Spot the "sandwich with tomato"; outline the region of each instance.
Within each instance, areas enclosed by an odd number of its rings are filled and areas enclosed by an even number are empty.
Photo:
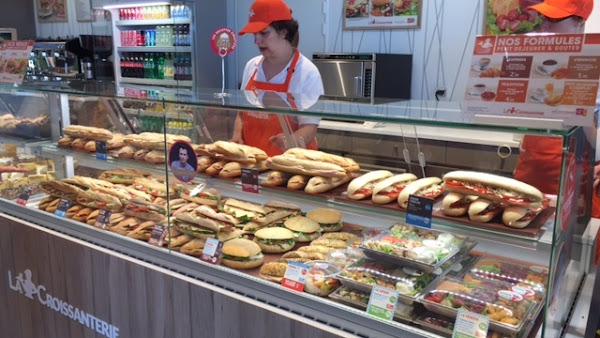
[[[112,183],[123,184],[133,184],[136,177],[146,177],[151,175],[145,172],[134,169],[116,169],[112,170],[105,171],[100,174],[99,179],[107,181]]]
[[[453,192],[449,192],[442,201],[442,211],[445,215],[452,216],[462,216],[466,214],[470,205],[473,201],[477,199],[477,196],[471,195],[464,195],[459,193]]]
[[[133,198],[125,202],[124,215],[130,216],[146,220],[158,222],[162,222],[166,216],[166,210],[164,206],[158,204],[152,203],[142,199],[137,198]]]
[[[377,183],[373,188],[372,201],[377,204],[386,204],[397,200],[398,196],[405,187],[409,184],[417,179],[416,175],[409,173],[405,173],[403,174],[395,175],[387,178]]]
[[[502,212],[503,210],[502,206],[498,203],[484,198],[478,198],[470,204],[468,210],[469,220],[476,222],[486,223],[490,221]]]
[[[437,177],[427,177],[416,180],[409,184],[402,190],[398,196],[397,202],[401,208],[406,209],[408,206],[409,195],[414,195],[434,199],[441,195],[443,191],[441,184],[442,180]]]
[[[518,206],[526,208],[535,208],[541,206],[543,199],[543,195],[540,190],[532,186],[517,180],[493,174],[469,171],[452,171],[443,176],[445,190],[456,192],[469,195],[476,195],[495,202],[511,206]]]
[[[181,198],[190,202],[196,203],[200,205],[206,205],[215,207],[218,206],[221,196],[220,192],[216,189],[211,188],[197,191],[188,187],[184,189],[181,193]]]
[[[221,261],[223,265],[236,269],[249,269],[257,267],[263,264],[264,260],[264,257],[262,253],[261,248],[257,243],[247,239],[238,238],[224,242],[222,249]]]
[[[525,208],[517,206],[511,206],[504,209],[502,217],[503,224],[509,227],[514,228],[524,228],[528,226],[531,222],[543,209],[542,207],[530,208]]]
[[[375,170],[377,171],[372,171],[352,180],[349,184],[347,190],[347,194],[348,198],[355,200],[359,200],[367,198],[371,196],[373,192],[375,185],[383,180],[393,176],[392,172],[385,170]]]

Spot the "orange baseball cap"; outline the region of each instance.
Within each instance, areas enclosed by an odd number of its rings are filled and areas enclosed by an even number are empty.
[[[257,33],[265,29],[274,21],[283,21],[292,20],[291,10],[285,2],[281,0],[256,0],[252,5],[249,12],[249,22],[239,33],[240,36],[248,33]]]
[[[593,8],[593,0],[546,0],[539,4],[531,6],[528,8],[538,11],[543,15],[550,18],[557,19],[565,18],[573,15],[578,16],[586,20],[587,20],[591,13]]]

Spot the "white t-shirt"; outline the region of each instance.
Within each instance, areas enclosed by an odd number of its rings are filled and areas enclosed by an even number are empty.
[[[309,107],[317,101],[320,95],[324,95],[324,89],[320,73],[314,64],[301,53],[289,85],[288,92],[293,94],[296,104],[300,110]],[[248,83],[255,70],[258,69],[254,81],[267,82],[263,69],[261,61],[264,56],[260,55],[249,60],[246,65],[244,70],[241,89],[244,91]],[[268,82],[275,84],[284,84],[292,61],[291,59],[288,64],[280,73],[276,75]],[[318,124],[321,119],[317,117],[298,116],[298,124]],[[259,92],[258,98],[254,94],[246,96],[252,104],[261,106],[262,98],[263,94]],[[289,103],[286,93],[279,93],[279,96],[285,101]]]

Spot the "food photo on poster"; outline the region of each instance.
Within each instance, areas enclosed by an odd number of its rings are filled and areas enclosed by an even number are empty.
[[[542,24],[542,16],[536,11],[528,7],[541,3],[544,0],[486,0],[485,11],[485,35],[496,35],[519,34],[534,32],[539,29]]]

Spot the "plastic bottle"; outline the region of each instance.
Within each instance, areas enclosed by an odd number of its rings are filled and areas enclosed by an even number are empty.
[[[158,74],[157,79],[165,79],[165,60],[164,53],[162,54],[160,54],[158,58]]]

